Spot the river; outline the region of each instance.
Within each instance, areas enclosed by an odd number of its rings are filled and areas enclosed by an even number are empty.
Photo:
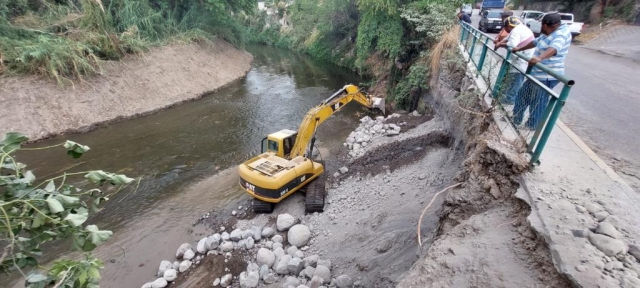
[[[67,171],[71,172],[98,169],[143,178],[135,191],[125,190],[113,196],[101,212],[93,216],[89,222],[114,232],[113,237],[94,252],[106,263],[102,275],[101,287],[140,287],[143,283],[153,280],[161,259],[174,260],[176,247],[185,242],[192,243],[200,238],[193,235],[209,232],[206,226],[192,224],[206,212],[227,210],[247,197],[238,187],[235,166],[259,152],[261,139],[267,134],[284,128],[297,129],[299,122],[308,110],[346,84],[358,84],[361,80],[356,74],[342,68],[315,60],[292,52],[269,47],[253,46],[246,49],[254,55],[252,68],[245,78],[203,98],[148,116],[122,121],[87,133],[62,136],[30,145],[36,147],[52,145],[68,139],[90,146],[91,150],[79,159],[71,159],[62,150],[26,152],[18,155],[20,161],[28,165],[40,179]],[[319,128],[318,136],[325,159],[339,149],[345,138],[356,126],[366,109],[351,104]],[[48,246],[45,252],[50,255],[44,262],[59,257],[73,257],[68,244],[63,242]],[[82,186],[88,184],[82,179],[76,179],[76,184]]]

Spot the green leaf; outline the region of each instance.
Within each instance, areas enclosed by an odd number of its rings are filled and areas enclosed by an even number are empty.
[[[14,183],[19,184],[24,184],[31,185],[36,178],[34,174],[30,171],[27,171],[22,174],[23,177],[19,179],[14,181]]]
[[[81,225],[87,220],[88,216],[87,210],[85,208],[83,213],[78,212],[77,214],[70,213],[62,220],[68,221],[72,226],[77,227]],[[77,209],[80,210],[82,209]]]
[[[64,145],[64,146],[67,150],[67,154],[71,155],[74,158],[78,158],[80,157],[90,149],[88,146],[79,144],[75,142],[68,140],[67,140]]]
[[[56,214],[61,212],[65,210],[64,209],[61,203],[56,199],[52,196],[49,196],[46,200],[47,203],[52,214]]]
[[[33,229],[37,228],[41,226],[45,223],[46,219],[46,217],[42,214],[36,211],[35,213],[34,211],[35,216],[33,218],[31,226],[31,229]]]
[[[99,280],[101,279],[99,271],[97,268],[96,268],[93,267],[88,270],[88,276],[93,279],[95,280]]]
[[[28,283],[35,283],[47,280],[48,278],[44,275],[37,273],[36,273],[29,275],[26,279]]]
[[[81,271],[78,276],[78,281],[80,282],[81,286],[86,282],[87,278],[87,272],[85,271]]]
[[[64,205],[67,206],[71,205],[75,205],[79,204],[80,201],[78,197],[68,196],[60,194],[58,195],[57,195],[54,197]]]
[[[95,225],[88,225],[86,228],[87,231],[89,231],[89,237],[92,243],[96,245],[96,246],[101,244],[110,238],[112,234],[112,231],[104,230],[98,230],[98,227]]]
[[[112,184],[117,185],[121,185],[129,183],[135,179],[133,179],[121,174],[117,174],[101,171],[103,170],[97,170],[89,172],[85,176],[85,178],[88,179],[94,183],[101,184],[108,180]]]
[[[15,164],[12,162],[8,163],[6,163],[4,164],[0,163],[1,165],[0,167],[3,168],[11,170],[18,170],[23,169],[27,166],[25,164],[21,163],[15,163],[17,164],[17,168]]]
[[[10,132],[5,134],[5,138],[1,140],[0,141],[0,151],[7,153],[9,152],[20,148],[20,145],[28,140],[28,137],[16,132]]]
[[[51,180],[51,182],[50,180],[44,189],[45,191],[50,193],[55,191],[55,184],[53,180]]]

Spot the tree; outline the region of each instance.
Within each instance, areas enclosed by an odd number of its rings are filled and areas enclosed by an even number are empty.
[[[17,161],[15,154],[18,151],[30,151],[63,147],[71,157],[78,158],[88,151],[90,147],[70,141],[43,148],[23,148],[22,145],[29,139],[22,134],[10,132],[0,142],[0,216],[0,243],[6,245],[0,253],[0,270],[6,273],[17,272],[22,274],[28,287],[44,287],[52,283],[59,287],[99,287],[100,276],[99,271],[103,266],[101,261],[92,257],[90,252],[110,238],[113,232],[99,229],[96,225],[84,225],[91,212],[98,212],[101,203],[109,199],[99,188],[83,190],[68,184],[70,178],[81,175],[95,185],[101,186],[107,183],[117,186],[119,191],[134,180],[126,176],[97,170],[63,174],[43,181],[37,181],[32,171],[26,169],[26,165]],[[40,267],[36,258],[44,253],[40,248],[44,243],[67,238],[72,239],[72,250],[85,252],[85,258],[79,261],[69,260],[55,261],[45,274],[35,270],[25,275],[24,268]]]

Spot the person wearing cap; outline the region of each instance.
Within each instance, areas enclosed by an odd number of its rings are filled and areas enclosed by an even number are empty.
[[[506,77],[504,86],[507,90],[504,96],[500,99],[501,103],[510,105],[514,104],[518,92],[523,83],[525,78],[524,74],[526,71],[528,62],[512,53],[511,57],[512,65]],[[527,45],[535,39],[533,32],[516,17],[510,16],[505,19],[504,24],[505,29],[508,34],[507,38],[496,44],[495,48],[506,47],[523,47]],[[532,57],[534,53],[534,51],[530,49],[522,52],[528,59]]]
[[[503,28],[493,41],[495,45],[503,40],[508,36],[509,32],[505,31],[507,30]],[[501,13],[501,19],[503,23],[508,17],[509,17],[513,16],[513,12],[510,10],[506,10]]]
[[[533,65],[540,63],[551,69],[559,75],[564,75],[565,59],[568,53],[572,38],[569,27],[561,22],[561,16],[557,13],[551,13],[544,16],[542,20],[541,35],[525,46],[512,48],[512,52],[524,51],[535,48],[534,55],[528,62],[529,66],[534,66],[531,70],[530,75],[552,90],[558,83],[557,79],[538,68]],[[515,103],[513,120],[516,125],[520,125],[524,113],[527,108],[529,109],[529,118],[525,126],[530,129],[536,129],[549,101],[549,96],[547,92],[539,87],[531,81],[526,81],[520,90]]]

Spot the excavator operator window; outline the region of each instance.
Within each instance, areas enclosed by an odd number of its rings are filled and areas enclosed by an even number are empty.
[[[290,154],[292,147],[292,139],[290,138],[285,138],[283,141],[284,155],[286,156]]]
[[[278,149],[279,147],[278,142],[272,140],[268,140],[268,149],[271,153],[272,152],[278,153],[279,149]]]

